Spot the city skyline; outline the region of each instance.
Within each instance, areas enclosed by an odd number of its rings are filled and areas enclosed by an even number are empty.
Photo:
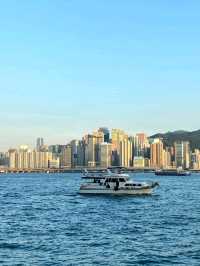
[[[123,129],[117,129],[107,130],[109,128],[101,127],[93,132],[88,133],[78,140],[71,140],[68,144],[50,145],[46,145],[44,140],[41,136],[36,139],[35,147],[32,149],[26,145],[22,145],[18,148],[10,149],[5,153],[0,153],[0,163],[1,169],[8,169],[11,171],[48,171],[48,169],[75,169],[85,167],[92,168],[99,167],[103,168],[114,167],[123,167],[135,169],[150,169],[154,170],[159,169],[187,169],[200,170],[200,154],[199,143],[192,147],[190,141],[186,140],[177,139],[171,142],[167,141],[164,137],[155,136],[149,137],[144,133],[138,133],[133,136],[128,135]]]
[[[85,136],[92,133],[93,132],[99,128],[104,128],[108,129],[110,133],[114,129],[121,130],[127,134],[129,136],[135,136],[138,134],[144,134],[149,138],[154,135],[157,134],[164,134],[170,132],[172,133],[182,131],[187,132],[191,132],[193,131],[188,131],[183,129],[179,130],[168,131],[164,132],[152,132],[152,134],[148,134],[148,133],[141,130],[142,131],[131,131],[129,132],[124,129],[116,128],[110,128],[106,126],[101,127],[93,128],[93,130],[90,130],[88,134],[88,130],[81,134],[79,134],[79,137],[72,136],[71,138],[65,138],[64,141],[51,142],[50,140],[51,139],[46,136],[37,136],[32,139],[31,140],[28,144],[28,142],[19,142],[15,145],[2,146],[3,148],[0,147],[0,152],[6,152],[10,149],[15,149],[20,147],[21,146],[25,145],[31,148],[32,149],[36,149],[37,151],[37,141],[39,140],[44,142],[44,145],[50,146],[51,145],[66,145],[72,141],[75,140],[80,140]],[[198,128],[197,131],[199,131]],[[194,132],[196,131],[195,129]]]
[[[0,133],[0,149],[5,150],[9,145],[14,146],[24,142],[31,145],[33,139],[39,135],[46,137],[50,143],[65,142],[73,137],[78,138],[89,128],[96,128],[100,125],[107,125],[111,128],[122,128],[128,132],[146,131],[149,136],[155,132],[163,132],[181,129],[194,130],[198,127],[197,123],[200,113],[198,100],[200,95],[199,85],[200,81],[199,73],[200,69],[199,26],[200,20],[198,11],[200,7],[200,3],[196,1],[190,3],[147,1],[101,1],[67,1],[51,2],[23,1],[17,3],[13,1],[12,5],[6,2],[2,3],[0,13],[0,56],[1,60],[0,71],[0,94],[1,98],[0,119],[1,128]]]

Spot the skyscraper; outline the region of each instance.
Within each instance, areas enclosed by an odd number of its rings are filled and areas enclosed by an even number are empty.
[[[112,129],[112,133],[111,131],[112,137],[112,164],[115,166],[119,166],[120,164],[120,144],[127,135],[122,130],[118,129]]]
[[[76,167],[78,164],[78,149],[79,141],[77,140],[73,140],[69,143],[71,144],[72,153],[71,157],[72,157],[71,159],[72,163],[72,167]]]
[[[120,166],[125,167],[129,167],[133,165],[133,144],[130,139],[129,139],[128,136],[124,137],[124,139],[120,141],[120,154],[119,152],[120,158]]]
[[[9,164],[9,154],[6,152],[0,152],[0,166],[8,166]]]
[[[171,152],[170,148],[165,148],[167,149],[163,150],[163,168],[168,169],[166,168],[170,168],[172,167],[172,163]]]
[[[66,167],[71,168],[72,166],[72,146],[70,144],[66,145],[62,150],[61,157],[61,167]]]
[[[199,170],[200,168],[200,151],[199,149],[195,149],[193,153],[191,155],[191,165],[193,169]]]
[[[161,139],[154,139],[150,146],[150,157],[151,155],[150,163],[152,168],[162,168],[163,166],[163,143]]]
[[[134,156],[139,157],[146,157],[147,153],[147,149],[149,148],[149,142],[146,134],[142,133],[138,133],[134,138]]]
[[[112,154],[112,144],[108,143],[104,143],[106,142],[100,144],[100,165],[101,167],[105,167],[106,168],[111,166]]]
[[[176,168],[181,167],[185,169],[189,168],[190,166],[190,145],[188,141],[178,141],[174,143],[175,151],[175,158]]]
[[[29,155],[28,153],[30,152],[27,145],[21,145],[18,153],[18,168],[21,169],[28,169],[29,167]]]
[[[105,127],[102,127],[98,129],[98,133],[99,132],[103,133],[104,137],[104,142],[105,142],[109,143],[110,139],[110,134],[109,129]]]
[[[86,142],[85,149],[85,155],[86,165],[91,166],[93,166],[92,167],[100,164],[100,144],[104,142],[104,134],[101,132],[95,132],[92,134],[86,135],[85,138],[85,144]]]
[[[11,149],[7,152],[9,152],[9,168],[12,169],[16,169],[18,166],[18,154],[16,149]]]
[[[80,166],[85,166],[85,142],[84,140],[80,140],[78,143],[77,152],[77,165]]]
[[[36,143],[36,150],[39,151],[40,151],[43,146],[44,146],[44,142],[43,138],[37,138]]]

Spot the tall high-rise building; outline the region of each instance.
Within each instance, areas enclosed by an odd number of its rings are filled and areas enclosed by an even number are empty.
[[[125,167],[129,167],[133,165],[133,145],[132,141],[128,138],[128,136],[124,137],[120,142],[120,151],[119,155],[120,159],[120,166]]]
[[[80,166],[85,166],[85,142],[84,140],[80,140],[78,143],[77,152],[77,165]]]
[[[35,168],[38,169],[47,169],[49,166],[49,158],[51,158],[51,153],[47,151],[42,152],[40,151],[33,151],[31,155],[34,161],[35,158]]]
[[[18,168],[18,154],[16,149],[11,149],[7,152],[9,152],[9,167],[10,169],[14,169]]]
[[[0,152],[0,166],[8,166],[9,164],[9,156],[7,152]]]
[[[98,132],[94,132],[93,135],[96,139],[95,148],[95,159],[96,165],[100,165],[100,147],[101,143],[105,142],[104,141],[104,137],[105,139],[104,133],[101,131],[96,131]]]
[[[165,148],[167,149],[163,150],[163,168],[167,169],[168,168],[172,168],[172,161],[171,152],[170,148]]]
[[[64,148],[64,145],[57,144],[55,145],[51,145],[48,147],[48,151],[53,153],[55,155],[59,157],[61,153],[63,148]]]
[[[27,145],[21,145],[18,153],[18,168],[21,169],[28,169],[29,167],[29,152],[30,152]]]
[[[139,157],[145,157],[149,156],[147,155],[149,147],[150,147],[148,139],[146,134],[142,133],[138,133],[134,138],[134,156]]]
[[[189,168],[190,166],[190,143],[187,141],[178,141],[174,143],[175,151],[175,160],[176,166],[177,168],[181,167],[185,169]]]
[[[98,133],[99,132],[103,133],[104,137],[104,142],[105,142],[109,143],[110,139],[110,134],[109,129],[105,127],[102,127],[98,129]]]
[[[112,141],[112,164],[115,166],[119,166],[120,164],[120,145],[121,141],[122,141],[128,136],[124,133],[125,132],[119,129],[112,129],[111,135]]]
[[[40,153],[35,150],[29,153],[29,165],[30,169],[36,169],[37,168],[36,159],[37,155],[36,157],[36,153]]]
[[[71,160],[72,162],[72,167],[76,167],[78,164],[78,149],[79,141],[77,140],[73,140],[69,143],[71,144],[72,153],[71,157],[72,156]]]
[[[96,155],[95,151],[96,139],[93,135],[90,134],[85,137],[86,145],[85,151],[86,165],[89,166],[96,166],[95,153]]]
[[[199,149],[195,149],[193,153],[191,155],[191,167],[196,170],[199,170],[200,168],[200,151]]]
[[[100,144],[104,142],[104,134],[101,132],[94,132],[91,136],[91,134],[85,136],[84,141],[85,139],[85,159],[86,165],[91,166],[95,166],[100,164]]]
[[[152,168],[163,168],[163,152],[164,154],[163,147],[163,143],[161,139],[154,139],[150,146],[150,154],[151,158],[150,159],[150,163]]]
[[[56,169],[60,168],[60,157],[58,157],[52,156],[52,157],[49,161],[49,168]]]
[[[9,152],[9,168],[12,169],[17,169],[21,170],[30,169],[45,169],[49,168],[49,161],[50,161],[52,157],[52,153],[47,151],[40,151],[32,150],[34,151],[29,150],[27,146],[20,146],[20,148],[18,151],[14,149],[10,149]]]
[[[36,149],[37,151],[41,151],[41,149],[44,145],[44,139],[42,138],[37,138],[36,143]]]
[[[111,166],[112,160],[112,144],[104,142],[100,144],[100,166],[106,168]]]
[[[62,151],[61,156],[61,167],[66,167],[71,168],[72,166],[72,148],[71,144],[69,144],[65,146]]]

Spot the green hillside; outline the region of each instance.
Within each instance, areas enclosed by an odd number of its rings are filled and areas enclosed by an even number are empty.
[[[163,133],[159,133],[152,136],[150,137],[153,138],[163,138],[163,143],[164,141],[165,146],[171,146],[175,143],[173,142],[180,140],[185,141],[189,141],[190,143],[191,149],[193,150],[196,148],[200,149],[200,130],[198,130],[196,131],[191,132],[185,131],[179,131]]]

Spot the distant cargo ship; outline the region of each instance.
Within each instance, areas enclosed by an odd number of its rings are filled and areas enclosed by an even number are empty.
[[[155,175],[160,176],[189,176],[192,174],[190,173],[192,172],[181,169],[166,169],[168,170],[163,169],[161,170],[157,170],[155,173]]]

